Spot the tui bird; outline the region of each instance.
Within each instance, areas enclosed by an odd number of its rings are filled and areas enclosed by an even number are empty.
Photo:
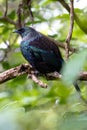
[[[55,41],[44,35],[34,29],[30,27],[23,27],[15,31],[17,33],[21,35],[22,39],[21,46],[20,44],[21,51],[26,60],[32,65],[32,67],[39,71],[41,73],[45,74],[56,71],[60,73],[61,73],[62,66],[64,63],[64,61],[61,55],[60,51],[58,47],[55,43]],[[80,92],[80,89],[77,83],[75,81],[74,85],[77,91]]]

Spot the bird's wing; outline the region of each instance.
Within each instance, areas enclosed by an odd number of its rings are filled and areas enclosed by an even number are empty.
[[[42,37],[40,37],[34,40],[29,43],[29,47],[30,47],[35,57],[36,58],[42,60],[44,62],[49,63],[49,64],[57,67],[57,68],[62,65],[63,60],[61,56],[60,52],[58,48],[55,44],[56,43],[54,43],[48,39],[44,36],[42,34]]]
[[[52,52],[54,51],[47,51],[40,48],[38,48],[34,46],[30,46],[30,48],[32,51],[33,55],[37,58],[39,58],[43,60],[41,61],[48,62],[50,64],[51,63],[52,64],[53,62],[53,65],[56,61],[58,65],[57,59],[58,60],[54,53]]]
[[[56,58],[61,58],[62,60],[62,57],[59,49],[53,40],[52,40],[48,37],[42,34],[41,33],[40,37],[37,38],[29,43],[29,45],[37,48],[41,50],[44,50],[44,52],[47,51],[52,52],[58,57]]]

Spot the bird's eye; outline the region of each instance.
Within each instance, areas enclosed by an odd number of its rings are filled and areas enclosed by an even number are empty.
[[[25,31],[24,28],[22,28],[18,30],[19,32],[23,33]]]

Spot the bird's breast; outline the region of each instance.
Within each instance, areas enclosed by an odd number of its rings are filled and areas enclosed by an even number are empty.
[[[23,40],[20,46],[21,51],[26,60],[28,60],[30,63],[31,58],[30,47],[28,42],[24,41]]]

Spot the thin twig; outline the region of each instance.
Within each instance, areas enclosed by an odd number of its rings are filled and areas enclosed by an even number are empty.
[[[4,17],[8,16],[7,15],[8,9],[8,0],[6,0],[6,11],[5,9]]]
[[[21,28],[22,26],[22,17],[21,19],[22,15],[21,17],[22,13],[22,4],[21,2],[18,6],[17,14],[18,16],[18,27]]]
[[[74,23],[74,13],[73,0],[70,0],[70,25],[69,32],[67,36],[66,41],[67,43],[71,43],[70,42],[72,35]]]
[[[47,88],[48,87],[46,83],[44,83],[40,80],[38,78],[35,74],[29,74],[29,78],[30,78],[41,87],[43,88]]]
[[[65,49],[65,43],[64,43],[57,41],[50,37],[47,38],[50,39],[52,41],[58,46],[64,49]],[[77,52],[80,50],[76,48],[73,48],[69,46],[69,51],[74,52],[72,53]]]
[[[71,0],[70,1],[70,25],[68,34],[66,40],[66,47],[65,45],[66,53],[66,61],[69,57],[69,51],[70,45],[70,41],[72,37],[73,28],[74,24],[74,11],[73,2],[75,1]]]
[[[33,14],[31,8],[31,0],[27,0],[27,4],[29,11],[30,17],[30,19],[33,23],[34,19]]]
[[[82,23],[80,19],[76,13],[74,11],[74,18],[77,24],[84,33],[87,34],[87,29],[86,28],[82,26]],[[59,1],[61,5],[70,13],[70,9],[69,5],[64,1],[66,0],[58,0],[58,3]]]
[[[2,16],[4,17],[0,17],[0,21],[4,21],[14,25],[17,26],[17,23],[8,17],[6,16],[7,17]]]
[[[8,8],[8,0],[6,0],[6,5],[5,9],[4,16],[0,17],[0,21],[4,21],[14,25],[17,26],[17,23],[15,22],[7,16]]]

